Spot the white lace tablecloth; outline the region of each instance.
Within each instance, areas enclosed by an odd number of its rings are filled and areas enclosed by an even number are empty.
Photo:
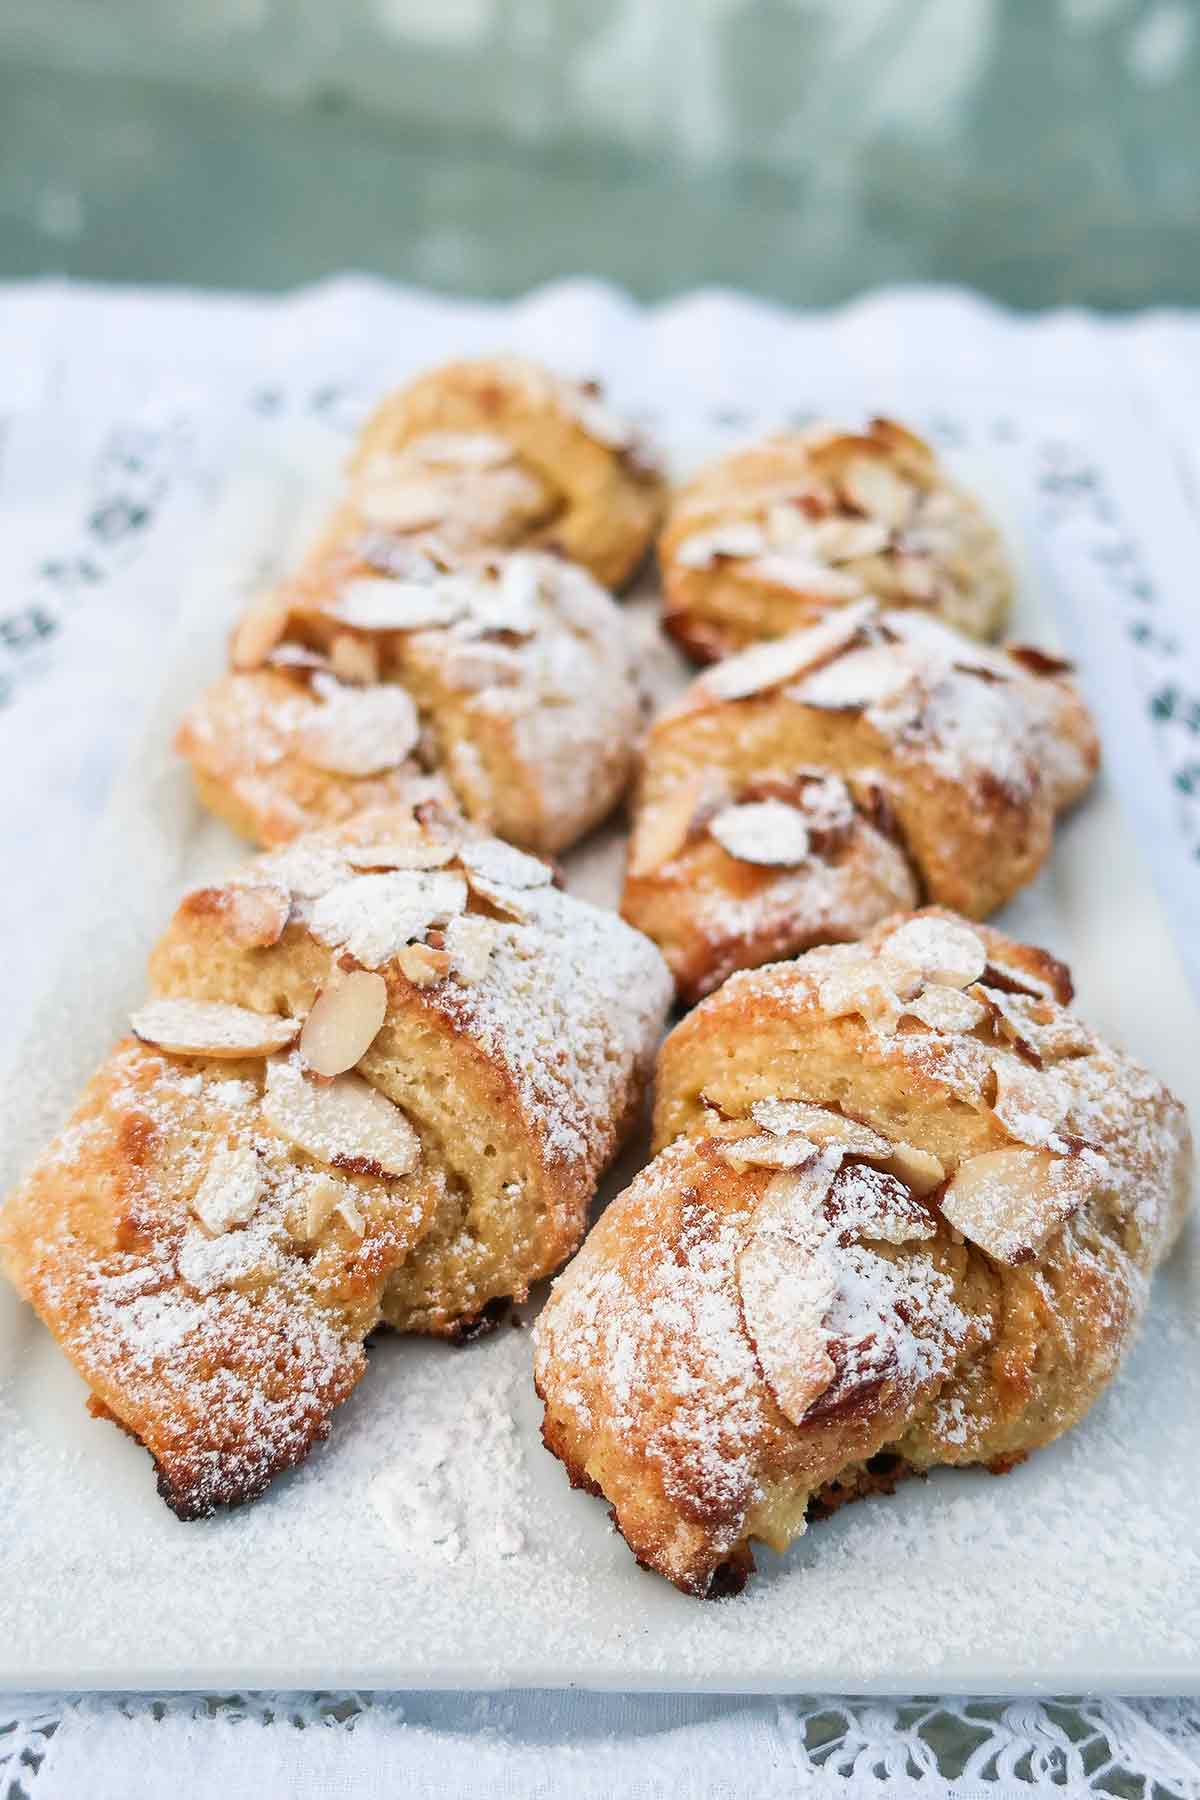
[[[10,1029],[31,1006],[72,905],[80,849],[149,700],[177,591],[223,476],[247,441],[302,416],[346,432],[382,386],[441,356],[505,344],[610,381],[617,404],[632,412],[699,403],[749,431],[852,402],[910,415],[944,445],[1014,447],[1035,466],[1045,528],[1043,549],[1065,635],[1105,726],[1105,748],[1194,980],[1200,981],[1200,602],[1193,543],[1200,482],[1200,318],[1166,313],[1109,321],[1068,313],[1022,321],[963,294],[931,289],[877,295],[835,314],[788,315],[729,294],[698,294],[646,315],[614,291],[589,282],[560,283],[508,308],[444,300],[352,279],[280,300],[38,284],[0,289],[0,813],[5,851],[0,907]],[[1163,1794],[1200,1800],[1200,1701],[1134,1701],[655,1697],[556,1693],[418,1695],[0,1696],[0,1797],[275,1796],[547,1794],[657,1796]]]

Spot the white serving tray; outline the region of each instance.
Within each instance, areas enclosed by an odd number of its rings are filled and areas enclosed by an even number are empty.
[[[720,1604],[692,1601],[637,1568],[598,1501],[569,1490],[562,1468],[541,1449],[528,1332],[506,1329],[468,1348],[385,1337],[326,1445],[249,1509],[182,1524],[157,1499],[149,1457],[117,1430],[86,1415],[84,1386],[30,1312],[0,1282],[0,1683],[15,1687],[187,1689],[555,1685],[729,1691],[1195,1692],[1200,1677],[1200,1261],[1194,1230],[1157,1282],[1149,1324],[1118,1379],[1079,1429],[1005,1478],[949,1470],[839,1513],[778,1558],[765,1550],[746,1595]],[[201,813],[168,746],[177,715],[220,665],[226,628],[252,586],[295,551],[297,524],[331,488],[339,445],[326,433],[289,427],[246,449],[218,508],[208,564],[195,575],[154,717],[86,865],[79,923],[8,1094],[4,1182],[45,1141],[141,993],[144,958],[181,890],[239,858],[234,840]],[[998,921],[1070,960],[1086,1017],[1149,1063],[1200,1114],[1200,1019],[1177,952],[1106,781],[1060,832],[1050,868]],[[1033,501],[1000,455],[971,459],[970,475],[1005,516],[1023,569],[1017,633],[1053,640],[1044,582],[1033,570]],[[611,829],[569,859],[569,886],[611,903],[621,854]],[[681,678],[645,600],[631,605],[659,689]],[[716,420],[664,423],[686,461],[708,450],[722,433]],[[402,1506],[414,1477],[457,1531],[438,1543],[439,1519]]]

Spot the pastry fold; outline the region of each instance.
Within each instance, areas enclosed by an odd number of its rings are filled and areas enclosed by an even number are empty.
[[[912,608],[982,639],[998,634],[1010,606],[1013,578],[1000,534],[977,501],[951,477],[930,446],[896,421],[874,418],[861,433],[823,424],[731,452],[702,470],[673,496],[658,549],[665,591],[664,626],[690,655],[703,662],[719,658],[758,640],[779,637],[814,622],[831,609],[873,594],[893,608]]]
[[[976,918],[991,913],[1035,877],[1049,853],[1056,815],[1083,795],[1099,763],[1099,746],[1090,716],[1069,679],[1069,665],[1023,646],[987,649],[934,620],[863,600],[783,639],[753,647],[705,672],[650,729],[642,755],[621,911],[660,944],[687,1002],[709,991],[736,969],[860,935],[888,914],[928,899]]]
[[[983,1464],[999,1474],[1079,1421],[1112,1377],[1147,1304],[1152,1272],[1174,1243],[1189,1201],[1192,1147],[1183,1106],[1140,1065],[1106,1045],[1069,1010],[1069,973],[1044,953],[935,909],[889,920],[860,945],[831,947],[733,978],[674,1029],[658,1060],[654,1160],[608,1209],[553,1290],[536,1328],[536,1384],[545,1405],[544,1439],[576,1484],[603,1494],[637,1559],[692,1594],[723,1593],[745,1582],[756,1538],[778,1549],[840,1504],[940,1464]]]
[[[388,808],[299,840],[186,897],[150,960],[150,994],[59,1134],[0,1212],[0,1260],[93,1389],[94,1408],[116,1419],[152,1452],[163,1497],[184,1518],[253,1497],[328,1433],[331,1414],[363,1373],[363,1339],[378,1323],[457,1338],[562,1263],[579,1241],[598,1178],[633,1123],[665,1015],[670,979],[654,946],[618,919],[561,893],[544,863],[428,809]]]

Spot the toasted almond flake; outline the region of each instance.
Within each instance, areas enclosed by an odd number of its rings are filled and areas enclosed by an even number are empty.
[[[319,1162],[362,1173],[401,1176],[415,1168],[420,1156],[420,1141],[401,1110],[356,1074],[341,1074],[331,1081],[315,1081],[307,1078],[297,1058],[274,1058],[268,1063],[266,1088],[262,1101],[262,1115],[275,1131]]]
[[[1041,1071],[1007,1056],[995,1063],[996,1094],[993,1104],[993,1112],[1014,1139],[1028,1145],[1043,1145],[1053,1136],[1069,1111],[1070,1095],[1065,1083],[1052,1071]]]
[[[509,441],[495,434],[480,432],[458,433],[440,432],[426,434],[410,441],[404,448],[403,455],[436,466],[469,467],[475,468],[494,467],[514,461],[516,457],[515,449]]]
[[[928,979],[953,988],[965,989],[978,980],[986,965],[987,955],[983,941],[969,926],[957,920],[931,916],[912,919],[890,934],[885,941],[888,953],[918,966]]]
[[[131,1016],[131,1026],[137,1038],[169,1053],[227,1059],[271,1055],[292,1043],[301,1031],[301,1021],[253,1011],[228,1003],[166,998],[150,1001]]]
[[[317,898],[349,877],[345,848],[301,837],[284,848],[260,859],[259,865],[272,880],[287,888],[295,899],[309,901]]]
[[[393,684],[361,689],[337,689],[298,731],[294,743],[302,758],[324,771],[362,778],[400,767],[418,743],[420,728],[416,707],[404,689]]]
[[[1060,1157],[1044,1149],[1018,1148],[986,1152],[960,1164],[941,1199],[941,1212],[962,1235],[1001,1263],[1016,1265],[1034,1259],[1064,1222],[1090,1198],[1097,1179],[1084,1160],[1077,1156]]]
[[[905,1002],[903,1010],[904,1016],[913,1016],[932,1030],[941,1033],[970,1032],[988,1016],[987,1008],[969,994],[947,986],[935,985],[927,988],[915,998]]]
[[[834,1146],[848,1154],[868,1157],[889,1156],[893,1148],[892,1142],[869,1127],[825,1107],[795,1100],[785,1101],[772,1099],[753,1103],[751,1117],[768,1132],[786,1135],[801,1134],[821,1146]]]
[[[305,1065],[320,1076],[330,1077],[338,1075],[354,1067],[370,1046],[382,1025],[387,1010],[387,984],[380,975],[366,970],[355,970],[348,973],[335,985],[324,988],[317,995],[300,1035],[298,1048]]]
[[[232,885],[216,891],[221,895],[220,913],[224,935],[240,949],[265,948],[277,943],[288,923],[291,911],[291,896],[287,889],[276,883],[263,883],[246,886]]]
[[[872,438],[892,452],[905,468],[926,475],[936,469],[936,458],[932,447],[911,429],[888,417],[877,417],[871,420],[870,431]],[[942,494],[941,498],[952,502],[952,496]]]
[[[1092,1048],[1092,1035],[1074,1016],[1053,1002],[1026,994],[1009,992],[980,983],[970,990],[988,1010],[999,1034],[1039,1068],[1067,1057],[1087,1054]]]
[[[468,883],[472,895],[483,902],[509,921],[520,924],[527,923],[531,915],[525,898],[529,890],[518,889],[490,880],[480,873],[468,871]]]
[[[814,522],[811,528],[811,542],[814,553],[836,564],[873,556],[885,550],[890,543],[890,531],[884,523],[874,520],[843,517],[833,517]]]
[[[682,568],[702,569],[710,567],[719,559],[743,558],[766,552],[769,541],[762,527],[751,520],[731,522],[708,531],[693,534],[678,544],[673,561]]]
[[[339,593],[336,610],[339,618],[358,630],[407,632],[449,626],[464,615],[467,609],[462,583],[455,578],[435,579],[430,581],[396,580],[383,577],[359,577],[344,584]]]
[[[469,915],[452,920],[446,931],[445,943],[454,975],[468,985],[481,981],[486,974],[497,939],[497,925],[492,921],[481,917]]]
[[[860,1238],[898,1244],[936,1237],[937,1227],[927,1211],[915,1199],[901,1179],[888,1170],[859,1164],[842,1166],[834,1180],[825,1208],[825,1214],[840,1236],[852,1235]]]
[[[937,569],[931,557],[917,554],[901,553],[894,557],[892,565],[893,578],[902,593],[908,600],[921,604],[932,604],[937,600],[939,588]]]
[[[785,587],[796,592],[822,599],[849,600],[858,598],[863,593],[863,583],[855,576],[841,572],[801,549],[776,551],[739,563],[735,572],[744,579]]]
[[[763,1133],[758,1135],[741,1137],[727,1141],[721,1154],[726,1161],[736,1168],[750,1166],[780,1169],[795,1169],[803,1166],[817,1156],[817,1146],[802,1135],[785,1136]]]
[[[626,450],[634,446],[636,435],[632,427],[614,412],[595,395],[572,383],[565,383],[564,389],[570,410],[589,436],[610,449]]]
[[[458,860],[470,876],[478,875],[496,884],[523,890],[534,889],[551,885],[554,871],[543,861],[497,839],[482,838],[464,842],[457,851]]]
[[[940,1160],[932,1153],[906,1142],[892,1144],[891,1153],[884,1166],[906,1183],[919,1198],[929,1194],[945,1180],[945,1169]]]
[[[415,474],[406,478],[392,466],[392,472],[368,473],[356,490],[355,497],[359,512],[369,524],[393,531],[417,531],[442,524],[450,503],[447,479],[423,478]]]
[[[629,877],[639,879],[652,875],[672,861],[686,845],[693,822],[702,803],[706,789],[705,775],[698,773],[686,779],[647,809],[639,821],[631,844],[629,868]]]
[[[412,838],[345,847],[344,853],[352,868],[371,871],[423,870],[443,867],[458,856],[458,848],[454,843],[427,838],[417,832]]]
[[[324,674],[331,672],[330,662],[322,653],[302,644],[283,642],[276,645],[264,659],[265,665],[271,668],[303,672],[309,674],[319,673]]]
[[[341,1197],[334,1209],[340,1216],[353,1234],[359,1237],[365,1236],[366,1222],[353,1194],[347,1193]]]
[[[1063,974],[1065,991],[1060,991],[1053,979],[1029,972],[1021,963],[1005,961],[1002,955],[993,948],[983,974],[983,981],[989,988],[1026,994],[1039,999],[1064,1005],[1072,996],[1073,991],[1065,965],[1053,965]]]
[[[745,1327],[770,1390],[785,1417],[798,1426],[815,1400],[830,1386],[835,1374],[823,1324],[836,1293],[836,1271],[832,1258],[817,1254],[812,1223],[831,1186],[834,1171],[819,1159],[804,1170],[774,1177],[755,1212],[749,1236],[737,1259],[736,1273]]]
[[[1050,654],[1036,646],[1009,643],[1004,646],[1004,653],[1027,672],[1038,676],[1059,678],[1072,675],[1075,671],[1075,665],[1068,660]]]
[[[915,490],[878,457],[861,455],[853,457],[839,475],[837,484],[845,501],[867,517],[878,519],[891,529],[897,529],[907,522],[912,513],[916,499]]]
[[[709,821],[708,832],[729,855],[743,862],[764,866],[793,867],[805,861],[810,853],[809,831],[803,815],[798,809],[780,800],[768,799],[725,807]]]
[[[357,876],[324,894],[313,906],[308,928],[320,943],[343,949],[368,968],[378,968],[406,945],[466,908],[467,885],[459,875],[443,870],[424,871],[414,870]]]
[[[415,986],[422,989],[435,985],[446,977],[452,966],[452,959],[447,952],[418,942],[402,948],[397,954],[396,961],[407,979]]]
[[[802,503],[803,496],[797,496],[771,504],[767,509],[765,527],[767,542],[757,547],[763,550],[795,549],[805,552],[810,558],[814,557],[819,540],[815,523],[808,515]]]
[[[217,1150],[191,1203],[191,1210],[211,1237],[219,1235],[235,1226],[247,1223],[257,1210],[263,1191],[263,1179],[259,1159],[250,1145],[239,1145],[231,1148],[224,1146]]]
[[[316,1238],[324,1228],[334,1211],[341,1203],[344,1191],[344,1184],[330,1177],[323,1177],[314,1181],[309,1189],[303,1231],[304,1237],[310,1241]]]
[[[832,711],[860,711],[875,705],[881,705],[912,686],[917,678],[911,663],[892,646],[878,645],[847,652],[789,689],[789,697],[809,706]]]
[[[839,654],[878,613],[877,603],[869,599],[838,609],[810,628],[760,644],[725,660],[698,680],[702,689],[719,698],[731,701],[782,686],[804,671],[815,668]]]
[[[337,679],[347,684],[369,686],[378,682],[380,673],[378,652],[372,642],[347,632],[337,634],[333,639],[330,650],[330,666]]]
[[[247,671],[260,667],[282,638],[288,625],[289,607],[281,597],[273,592],[257,598],[243,616],[234,633],[230,650],[231,665],[236,671]]]

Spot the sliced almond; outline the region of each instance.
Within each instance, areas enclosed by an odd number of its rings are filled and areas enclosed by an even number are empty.
[[[828,1017],[835,1018],[856,1014],[886,1032],[894,1032],[903,1009],[902,1004],[920,990],[923,981],[920,971],[899,957],[878,954],[854,959],[832,969],[820,978],[818,990],[819,1005]]]
[[[915,432],[896,421],[886,417],[876,417],[870,422],[870,436],[890,451],[905,468],[927,477],[936,469],[936,456],[931,446]],[[953,496],[948,494],[944,497],[953,503]]]
[[[811,541],[814,552],[835,564],[875,556],[887,549],[891,538],[889,527],[881,521],[837,516],[815,522],[811,527]]]
[[[765,1130],[774,1134],[800,1134],[821,1146],[834,1146],[848,1154],[868,1157],[889,1156],[893,1148],[891,1141],[873,1129],[828,1108],[801,1101],[772,1099],[753,1103],[750,1116]]]
[[[940,1160],[930,1152],[905,1142],[891,1144],[891,1153],[884,1166],[898,1177],[920,1198],[929,1194],[945,1180],[945,1169]]]
[[[1000,1262],[1014,1266],[1032,1260],[1067,1219],[1090,1198],[1097,1178],[1080,1156],[1056,1156],[1045,1149],[1019,1148],[986,1152],[959,1165],[941,1200],[942,1215],[966,1238]]]
[[[1040,972],[1031,971],[1026,966],[993,947],[983,974],[983,980],[987,987],[1005,992],[1026,994],[1066,1006],[1073,997],[1073,986],[1068,967],[1044,951],[1029,952],[1039,958]]]
[[[402,1112],[390,1100],[355,1074],[341,1074],[331,1081],[315,1081],[307,1077],[297,1059],[274,1058],[268,1065],[266,1089],[262,1101],[262,1114],[274,1131],[321,1163],[365,1174],[402,1176],[414,1170],[420,1158],[420,1141]]]
[[[742,558],[763,553],[768,549],[768,538],[762,527],[752,520],[736,521],[687,537],[677,546],[673,560],[679,567],[697,569],[708,568],[719,559]]]
[[[933,604],[938,597],[939,585],[937,568],[930,556],[910,553],[899,553],[892,560],[892,575],[898,588],[907,600],[919,604]]]
[[[631,845],[629,874],[634,880],[651,876],[671,862],[685,846],[706,791],[706,781],[703,774],[698,773],[685,780],[647,808],[638,821]]]
[[[860,711],[886,702],[912,686],[917,678],[911,663],[895,646],[873,645],[847,653],[811,674],[789,690],[789,697],[809,706],[831,711]]]
[[[353,1193],[347,1192],[341,1198],[334,1209],[340,1216],[350,1231],[359,1238],[365,1235],[366,1222]]]
[[[727,1141],[721,1153],[725,1161],[737,1168],[749,1166],[788,1169],[800,1168],[817,1156],[817,1145],[801,1135],[779,1135],[761,1133],[753,1136],[743,1136]]]
[[[142,1041],[173,1054],[208,1056],[219,1060],[270,1055],[293,1043],[301,1030],[301,1020],[254,1012],[241,1006],[217,1002],[165,998],[150,1001],[130,1017],[134,1034]]]
[[[309,1187],[301,1237],[311,1242],[319,1235],[342,1200],[344,1191],[344,1184],[331,1177],[317,1177]]]
[[[335,635],[330,648],[330,666],[337,679],[350,685],[370,686],[378,682],[380,675],[378,651],[372,641],[346,632]]]
[[[514,446],[506,439],[495,434],[480,432],[440,432],[426,434],[410,441],[404,448],[404,456],[437,466],[469,467],[474,468],[495,467],[514,461],[516,457]]]
[[[470,878],[477,875],[492,883],[521,890],[530,890],[550,885],[553,880],[553,871],[547,863],[498,839],[482,838],[464,842],[457,851],[458,859]]]
[[[428,838],[414,832],[413,838],[344,847],[345,859],[353,868],[366,871],[423,870],[443,867],[457,858],[458,849],[455,844]]]
[[[418,942],[406,946],[397,953],[396,961],[407,979],[415,986],[422,989],[436,985],[448,975],[452,966],[452,957],[446,952]]]
[[[259,1158],[250,1146],[239,1145],[217,1149],[191,1204],[191,1209],[206,1231],[213,1237],[249,1221],[256,1211],[263,1193],[264,1183]]]
[[[382,976],[367,970],[353,970],[335,985],[319,992],[305,1021],[299,1040],[299,1052],[306,1066],[320,1076],[333,1077],[354,1067],[370,1046],[381,1027],[387,1010],[387,985]]]
[[[223,890],[224,901],[223,912],[225,935],[240,948],[265,948],[277,943],[288,923],[291,912],[291,894],[275,882],[248,886],[231,886]]]
[[[260,667],[282,639],[288,625],[289,605],[273,592],[257,598],[243,616],[234,633],[230,650],[231,665],[236,671],[247,671]]]
[[[570,409],[589,436],[608,448],[619,450],[629,449],[636,442],[633,428],[605,405],[596,394],[582,387],[570,385]]]
[[[390,684],[367,688],[338,688],[296,733],[295,746],[302,758],[321,770],[353,777],[364,777],[401,767],[416,746],[421,731],[416,708],[404,688]]]
[[[1024,994],[1010,992],[980,983],[970,990],[992,1014],[998,1033],[1039,1068],[1064,1058],[1088,1053],[1092,1047],[1092,1035],[1074,1016],[1053,1002]]]
[[[1031,1145],[1042,1145],[1055,1134],[1069,1111],[1070,1094],[1063,1080],[1052,1072],[1032,1068],[1007,1055],[995,1063],[996,1093],[992,1109],[1011,1136],[1019,1142]]]
[[[857,1163],[843,1166],[835,1177],[825,1207],[825,1215],[839,1234],[896,1244],[932,1239],[936,1234],[936,1223],[895,1174],[866,1164]]]
[[[904,1003],[903,1015],[915,1017],[933,1031],[948,1034],[973,1031],[988,1015],[988,1008],[970,994],[948,986],[932,985],[915,998]]]
[[[820,666],[847,648],[878,612],[877,603],[870,599],[840,608],[807,629],[757,645],[722,662],[699,679],[701,688],[725,701],[742,698],[786,684],[802,672]]]
[[[836,1373],[823,1323],[838,1290],[834,1259],[821,1253],[820,1232],[815,1229],[817,1214],[828,1193],[834,1173],[819,1160],[807,1169],[774,1177],[755,1212],[749,1236],[737,1259],[736,1272],[745,1326],[767,1384],[786,1419],[799,1426],[812,1403],[828,1388]]]
[[[793,867],[805,861],[810,853],[809,831],[803,814],[796,808],[780,800],[767,799],[725,807],[709,821],[708,832],[727,854],[742,862],[769,867]]]
[[[466,608],[462,584],[453,579],[436,579],[426,582],[360,577],[345,584],[338,594],[337,615],[347,624],[364,631],[416,631],[449,626],[464,615]]]
[[[467,887],[463,878],[447,870],[403,871],[357,876],[326,893],[313,906],[308,927],[320,943],[343,949],[368,968],[378,968],[407,944],[466,909]]]
[[[442,523],[452,503],[452,490],[449,478],[423,477],[415,470],[407,478],[392,465],[392,472],[371,473],[361,481],[355,492],[355,500],[361,516],[371,525],[398,532],[416,531],[437,526]]]
[[[497,940],[497,928],[491,920],[469,915],[451,920],[445,935],[446,952],[449,956],[453,972],[457,978],[469,985],[481,981],[486,975]]]
[[[904,525],[912,514],[916,499],[915,489],[877,456],[858,455],[852,458],[837,477],[837,485],[845,501],[863,515],[880,520],[891,529],[897,529]]]
[[[890,934],[885,941],[886,951],[919,967],[928,979],[953,988],[965,989],[978,980],[986,966],[987,954],[983,941],[969,926],[958,920],[932,915],[912,919]]]
[[[739,563],[735,572],[742,578],[788,589],[792,591],[823,600],[854,600],[863,593],[863,583],[855,576],[841,571],[802,550],[779,550]]]

